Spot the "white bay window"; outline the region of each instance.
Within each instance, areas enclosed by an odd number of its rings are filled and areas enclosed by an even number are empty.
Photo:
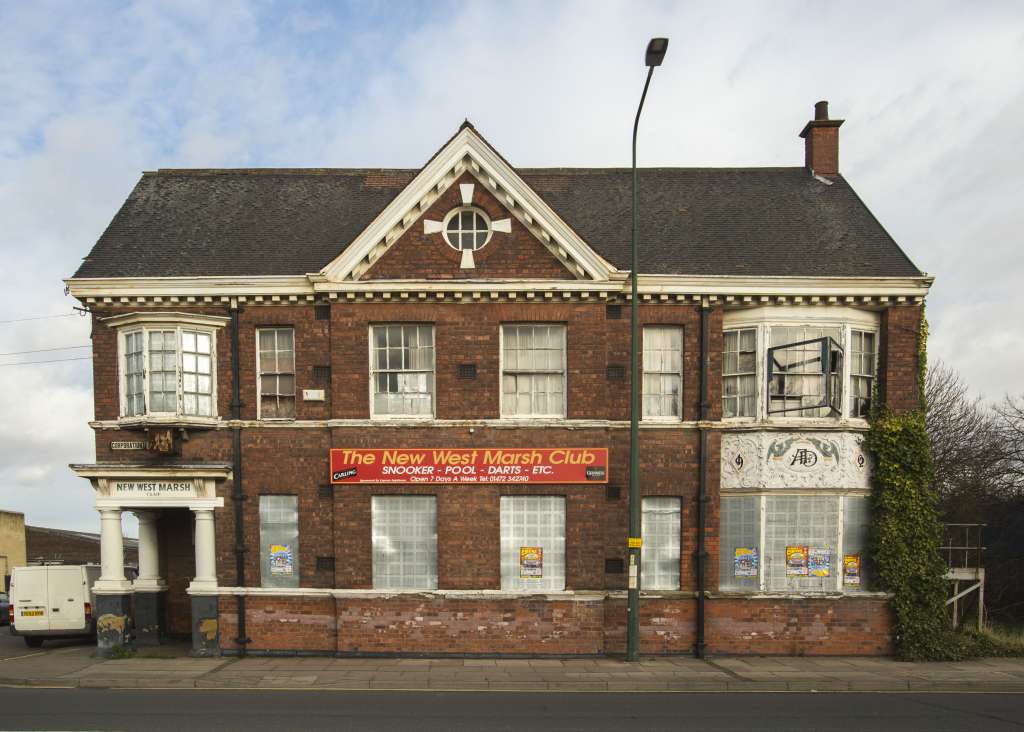
[[[815,309],[810,313],[792,308],[762,308],[728,314],[725,320],[722,354],[722,414],[725,419],[741,418],[771,420],[867,418],[876,371],[878,317],[876,313],[841,307]]]
[[[216,418],[215,331],[228,319],[212,316],[171,313],[133,313],[104,319],[105,323],[118,329],[118,365],[120,388],[120,414],[123,419],[155,419],[159,421],[202,420]]]
[[[849,415],[855,417],[868,417],[870,410],[877,362],[876,333],[867,331],[851,330],[850,359],[850,396]]]
[[[724,341],[722,386],[723,394],[723,417],[755,417],[757,388],[756,365],[756,354],[757,330],[752,328],[725,330]]]
[[[869,518],[869,498],[865,495],[816,494],[723,495],[721,499],[720,520],[719,588],[727,592],[802,594],[829,593],[855,593],[869,589],[865,573]]]

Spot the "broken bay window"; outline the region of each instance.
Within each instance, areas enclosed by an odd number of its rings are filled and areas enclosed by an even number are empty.
[[[757,390],[756,385],[756,366],[757,332],[755,328],[725,330],[724,335],[722,390],[723,417],[753,417],[756,413]]]
[[[840,329],[805,326],[776,326],[771,329],[770,345],[767,351],[768,415],[807,417],[837,417],[841,414],[842,398],[843,348],[839,345]]]
[[[872,394],[876,369],[876,333],[868,331],[852,330],[850,348],[850,411],[849,416],[866,418],[870,412]]]

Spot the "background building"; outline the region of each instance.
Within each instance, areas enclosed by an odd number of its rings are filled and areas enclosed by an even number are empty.
[[[98,564],[101,559],[100,534],[28,525],[24,527],[24,534],[27,546],[27,557],[30,562],[63,562],[71,564]],[[125,537],[122,542],[125,567],[136,568],[138,563],[138,540]]]
[[[268,652],[479,654],[598,654],[624,651],[629,437],[629,171],[620,169],[515,169],[467,123],[419,170],[164,170],[145,174],[68,285],[93,315],[96,463],[71,467],[94,486],[102,527],[101,616],[134,614],[141,637],[191,632],[195,653]],[[822,102],[806,128],[803,168],[649,169],[640,171],[642,368],[641,475],[643,526],[641,650],[646,653],[775,653],[878,654],[892,647],[888,598],[873,587],[866,552],[870,457],[860,448],[873,398],[898,411],[916,407],[920,312],[931,281],[911,263],[838,172],[838,126]],[[126,509],[140,516],[139,578],[129,583],[122,569],[121,514]],[[100,634],[101,649],[124,640]]]
[[[14,567],[24,566],[26,562],[26,544],[24,514],[19,512],[7,511],[0,511],[0,568],[4,582],[4,591],[9,587],[11,571]]]

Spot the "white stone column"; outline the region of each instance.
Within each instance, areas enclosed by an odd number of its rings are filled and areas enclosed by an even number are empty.
[[[154,592],[165,590],[167,586],[160,575],[159,564],[159,542],[156,522],[160,514],[152,511],[134,510],[139,523],[139,575],[133,584],[135,591]]]
[[[101,575],[95,584],[95,592],[109,594],[122,594],[131,591],[131,583],[126,580],[124,573],[124,559],[121,517],[122,509],[100,509],[101,523]]]
[[[193,509],[195,516],[195,558],[196,574],[189,588],[189,592],[212,590],[217,587],[214,513],[212,509]]]

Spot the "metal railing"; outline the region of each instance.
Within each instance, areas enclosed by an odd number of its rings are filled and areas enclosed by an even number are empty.
[[[944,534],[941,549],[949,568],[962,568],[979,569],[983,567],[983,553],[986,547],[982,543],[982,533],[986,524],[976,523],[945,523],[944,528]]]
[[[975,595],[978,632],[984,628],[984,593],[985,573],[982,560],[985,548],[982,542],[982,535],[985,524],[975,523],[946,523],[944,527],[944,534],[941,550],[946,560],[948,569],[946,577],[952,584],[952,592],[945,605],[951,608],[951,624],[955,629],[960,624],[962,614],[970,609],[970,595]],[[963,583],[966,587],[961,589]]]

